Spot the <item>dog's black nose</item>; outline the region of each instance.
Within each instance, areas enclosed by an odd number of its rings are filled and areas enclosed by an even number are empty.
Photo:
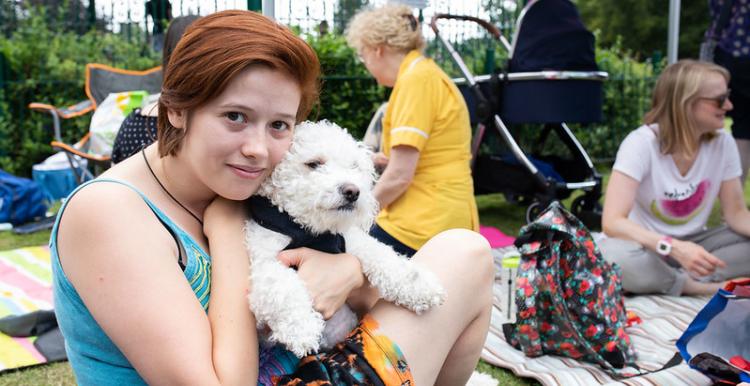
[[[358,199],[360,191],[354,184],[349,183],[342,185],[339,189],[344,198],[349,202],[354,202]]]

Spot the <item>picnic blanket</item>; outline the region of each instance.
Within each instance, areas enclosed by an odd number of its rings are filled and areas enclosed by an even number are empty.
[[[41,247],[30,247],[0,252],[0,318],[11,315],[18,315],[42,309],[48,310],[53,308],[51,282],[50,254],[47,246]],[[47,362],[44,356],[34,347],[33,343],[36,337],[26,338],[13,338],[0,333],[0,372]]]
[[[534,378],[545,386],[590,385],[670,385],[707,386],[712,384],[709,378],[690,368],[684,363],[666,370],[619,381],[612,378],[598,366],[569,358],[547,355],[535,358],[529,358],[506,342],[502,330],[502,324],[508,322],[505,306],[508,302],[507,293],[503,290],[502,282],[505,278],[500,278],[502,256],[514,246],[500,250],[493,250],[497,271],[494,289],[494,302],[490,330],[481,356],[484,361],[499,367],[510,369],[516,376]],[[700,310],[711,297],[682,297],[653,295],[645,296],[625,297],[625,303],[627,311],[634,311],[643,322],[627,329],[638,355],[637,365],[643,370],[650,371],[659,369],[677,352],[675,342]]]

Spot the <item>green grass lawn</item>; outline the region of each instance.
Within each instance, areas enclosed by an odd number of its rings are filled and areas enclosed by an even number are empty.
[[[509,203],[500,195],[477,196],[477,202],[482,224],[497,227],[507,234],[515,236],[524,224],[525,207],[520,206]],[[6,374],[0,376],[0,386],[21,385],[71,385],[75,384],[73,375],[67,362],[39,366]],[[49,236],[49,231],[41,232],[22,236],[7,232],[0,232],[0,250],[42,245],[47,243]],[[478,366],[479,370],[490,374],[499,380],[501,385],[505,386],[538,385],[537,381],[516,377],[509,371],[495,367],[481,361]],[[717,204],[713,210],[709,224],[714,226],[720,222],[720,212]],[[750,193],[746,185],[745,193],[746,203],[750,198]],[[569,198],[563,202],[568,206],[573,198]],[[605,177],[605,185],[607,180],[608,173]]]

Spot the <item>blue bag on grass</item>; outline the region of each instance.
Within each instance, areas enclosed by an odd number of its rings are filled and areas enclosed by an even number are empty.
[[[717,384],[736,384],[740,382],[750,382],[750,368],[746,367],[750,357],[750,279],[728,283],[724,288],[719,290],[696,316],[676,344],[683,358],[692,368],[697,370],[709,377]],[[740,368],[738,364],[745,365]]]
[[[0,223],[9,222],[14,225],[19,225],[45,215],[47,208],[45,204],[45,196],[40,186],[32,180],[15,176],[4,171],[0,170]]]

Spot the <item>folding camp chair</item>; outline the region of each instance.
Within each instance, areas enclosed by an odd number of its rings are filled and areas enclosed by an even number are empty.
[[[64,151],[79,183],[94,177],[98,172],[107,169],[110,163],[110,156],[106,154],[95,154],[90,151],[90,132],[74,144],[65,143],[62,137],[60,119],[68,119],[81,116],[96,109],[107,97],[111,93],[140,90],[144,90],[151,94],[159,93],[161,89],[162,77],[161,66],[143,71],[133,71],[120,69],[101,64],[90,63],[86,65],[85,78],[85,92],[88,99],[68,107],[60,108],[47,104],[34,102],[29,104],[30,109],[51,114],[53,119],[54,139],[51,143],[52,147],[58,150]],[[83,165],[83,160],[87,160],[88,168]]]

